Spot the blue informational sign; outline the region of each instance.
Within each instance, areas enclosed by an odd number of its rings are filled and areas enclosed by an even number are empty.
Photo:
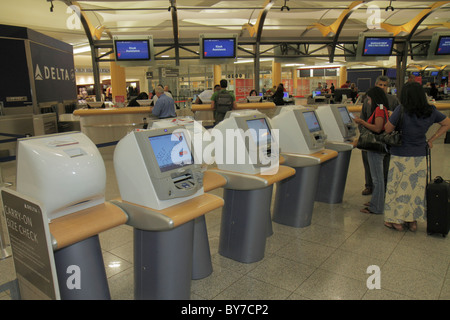
[[[203,58],[236,58],[236,38],[223,38],[221,39],[203,39]]]
[[[449,55],[450,53],[450,36],[440,36],[436,50],[436,55]]]
[[[393,46],[394,38],[392,37],[366,37],[364,41],[364,45],[363,56],[387,56],[391,55]]]
[[[119,61],[124,61],[145,60],[151,60],[150,53],[150,48],[148,40],[116,40],[115,45],[116,59]]]

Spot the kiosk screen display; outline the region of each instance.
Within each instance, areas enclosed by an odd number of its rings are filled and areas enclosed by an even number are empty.
[[[253,130],[251,130],[252,137],[257,143],[259,145],[270,144],[271,142],[271,135],[270,130],[265,119],[263,118],[258,118],[260,119],[248,120],[246,121],[249,129],[254,129]]]
[[[436,48],[436,55],[449,55],[450,53],[450,36],[440,36],[438,42],[438,44]]]
[[[116,59],[118,61],[125,61],[146,60],[150,60],[150,49],[149,40],[114,40]]]
[[[203,39],[203,58],[236,58],[236,38],[217,38],[215,39]]]
[[[338,107],[338,110],[341,116],[344,123],[345,124],[353,123],[352,122],[352,118],[351,120],[350,116],[346,107]]]
[[[314,111],[309,111],[303,113],[305,119],[309,130],[312,132],[320,131],[321,129],[320,125]]]
[[[193,158],[183,133],[175,133],[169,134],[149,137],[150,142],[156,159],[161,172],[164,172],[182,167],[193,164],[194,163]]]
[[[394,38],[392,37],[367,37],[364,39],[364,43],[363,56],[387,56],[391,55],[393,46]]]

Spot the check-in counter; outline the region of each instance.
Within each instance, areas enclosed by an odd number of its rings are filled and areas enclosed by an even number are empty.
[[[193,104],[191,108],[194,115],[195,120],[203,122],[205,126],[213,125],[215,121],[214,118],[214,114],[213,109],[210,104]],[[242,110],[246,109],[257,110],[265,114],[267,114],[274,110],[275,106],[274,102],[258,102],[256,103],[237,103],[236,110]]]
[[[300,106],[284,106],[277,109],[277,114],[271,121],[273,128],[278,129],[280,142],[281,154],[285,159],[285,165],[294,168],[296,172],[294,176],[278,183],[276,191],[273,220],[278,223],[298,228],[309,226],[311,223],[316,193],[319,192],[318,187],[321,167],[328,162],[337,157],[338,153],[333,150],[325,149],[326,136],[314,108],[308,108]]]
[[[114,153],[114,163],[121,199],[112,202],[127,212],[129,218],[127,223],[134,228],[135,299],[189,299],[191,278],[207,276],[211,272],[209,248],[205,226],[196,227],[197,219],[212,210],[222,207],[224,203],[223,199],[211,194],[204,193],[204,175],[200,164],[194,163],[193,151],[188,130],[182,126],[133,131],[119,141]],[[213,176],[208,176],[212,181],[208,182],[208,190],[223,183],[223,179]]]
[[[286,166],[280,166],[279,147],[267,117],[256,110],[229,111],[224,120],[216,125],[214,129],[221,133],[222,139],[215,140],[215,146],[217,169],[211,169],[226,178],[227,182],[224,188],[224,195],[225,205],[222,210],[222,217],[219,244],[219,254],[239,262],[248,263],[256,262],[263,259],[264,255],[267,237],[272,233],[271,216],[270,208],[274,184],[295,174],[295,170]]]
[[[149,123],[152,119],[156,119],[151,113],[151,107],[127,107],[125,108],[103,108],[81,109],[75,110],[73,114],[75,116],[79,116],[81,131],[85,134],[96,144],[112,142],[117,141],[124,137],[127,133],[135,129],[143,128],[144,124],[144,117]]]
[[[110,299],[109,291],[98,234],[102,232],[125,223],[127,219],[126,214],[119,208],[105,202],[106,171],[103,160],[96,146],[83,134],[79,132],[65,133],[18,139],[17,168],[17,194],[34,199],[40,203],[47,219],[52,240],[56,270],[59,286],[60,297],[65,300]],[[68,276],[67,270],[71,266],[77,266],[82,273],[80,277],[80,287],[75,290],[66,285]]]
[[[337,151],[338,155],[336,158],[322,165],[320,172],[318,191],[316,195],[316,200],[322,202],[334,204],[335,203],[342,203],[350,160],[353,147],[352,143],[357,134],[357,127],[349,113],[347,105],[332,104],[319,106],[316,111],[324,131],[327,137],[325,148]]]

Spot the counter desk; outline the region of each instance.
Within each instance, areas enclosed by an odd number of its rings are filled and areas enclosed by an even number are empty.
[[[144,122],[144,118],[149,122],[153,119],[158,119],[151,114],[152,107],[127,107],[125,108],[104,108],[82,109],[75,110],[73,114],[80,117],[80,125],[81,131],[85,134],[96,144],[118,141],[129,132],[135,129],[143,128]]]
[[[202,121],[204,126],[212,126],[214,123],[214,116],[213,109],[210,104],[193,104],[191,108],[192,112],[194,112],[194,118],[198,121]],[[275,104],[272,102],[260,102],[256,103],[237,103],[237,108],[234,110],[256,109],[267,115],[270,117],[272,115],[268,113],[275,111]]]

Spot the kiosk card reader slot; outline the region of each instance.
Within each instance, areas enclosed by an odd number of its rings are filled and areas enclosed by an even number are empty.
[[[191,145],[189,135],[185,128],[180,126],[174,127],[132,131],[120,141],[116,147],[114,155],[114,164],[120,192],[122,200],[154,209],[163,209],[199,195],[203,194],[203,175],[200,165],[196,164],[189,146]]]
[[[320,105],[316,110],[316,112],[319,117],[320,121],[327,136],[328,140],[332,141],[343,142],[351,142],[356,136],[356,130],[357,128],[346,106],[344,105]]]

